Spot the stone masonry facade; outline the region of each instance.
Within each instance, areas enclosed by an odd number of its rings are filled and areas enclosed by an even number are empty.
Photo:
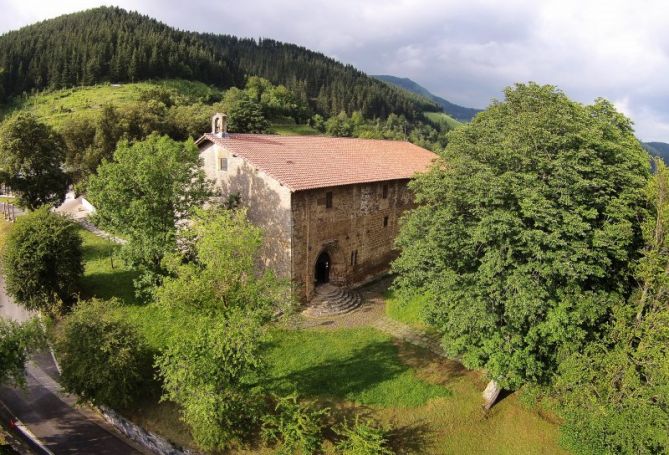
[[[333,284],[345,286],[358,286],[388,272],[390,262],[398,255],[393,246],[399,229],[399,218],[413,203],[406,179],[331,187],[292,192],[268,175],[252,166],[241,157],[235,157],[216,144],[209,144],[201,148],[200,154],[207,177],[216,183],[222,201],[232,194],[239,194],[243,206],[247,208],[250,221],[263,228],[264,240],[261,252],[264,266],[273,268],[281,278],[291,278],[298,299],[304,302],[312,298],[315,286],[314,278],[316,261],[323,251],[330,256],[330,280]],[[327,193],[331,193],[332,208],[326,207]],[[227,160],[222,167],[222,159]]]
[[[393,245],[399,229],[399,218],[412,204],[412,197],[407,185],[408,180],[396,180],[299,191],[292,195],[292,279],[300,297],[309,300],[313,295],[315,286],[314,273],[316,262],[321,253],[326,252],[330,258],[330,281],[334,284],[344,286],[357,286],[386,273],[390,263],[397,255]],[[327,207],[327,193],[331,193],[331,207]]]
[[[341,138],[239,134],[227,134],[225,114],[215,114],[212,120],[212,132],[202,136],[197,142],[206,176],[215,183],[223,202],[231,195],[238,195],[242,206],[246,207],[249,220],[263,229],[264,238],[261,253],[262,266],[272,268],[280,278],[291,279],[295,297],[302,302],[311,300],[318,284],[331,283],[339,286],[356,287],[388,272],[391,261],[397,256],[394,244],[402,214],[414,204],[408,183],[416,173],[427,170],[436,157],[433,153],[407,142]]]

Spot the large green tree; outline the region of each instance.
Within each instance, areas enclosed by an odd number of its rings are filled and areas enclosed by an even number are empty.
[[[431,170],[411,183],[419,206],[405,218],[397,243],[403,252],[392,268],[399,275],[395,285],[402,293],[427,295],[429,321],[441,331],[446,351],[470,368],[483,368],[500,387],[516,388],[525,383],[548,381],[560,360],[585,345],[609,318],[612,306],[626,297],[630,290],[630,264],[640,246],[641,234],[636,221],[644,206],[644,187],[650,171],[648,157],[634,136],[631,122],[601,98],[588,107],[572,101],[555,87],[530,84],[506,88],[504,101],[496,101],[469,124],[450,133],[448,147]]]
[[[223,313],[231,308],[241,308],[248,314],[255,314],[264,321],[278,310],[288,311],[290,303],[288,283],[278,279],[270,269],[260,271],[256,269],[260,259],[259,252],[262,241],[262,230],[248,221],[245,210],[229,210],[217,208],[198,211],[192,219],[192,225],[181,233],[179,243],[182,248],[181,253],[168,256],[164,262],[169,274],[156,294],[157,300],[165,306],[176,305],[196,308],[200,312],[212,314]]]
[[[166,261],[170,273],[156,293],[157,304],[173,319],[186,317],[197,330],[186,327],[173,333],[167,348],[160,354],[157,364],[164,386],[165,398],[180,404],[184,422],[189,426],[198,445],[206,449],[222,449],[237,441],[244,441],[257,423],[264,400],[259,387],[263,364],[262,355],[266,334],[265,323],[289,297],[287,284],[277,281],[271,272],[259,272],[256,268],[261,237],[260,230],[247,220],[244,211],[211,209],[197,214],[179,243],[184,247],[180,255],[171,255]]]
[[[211,195],[211,186],[202,169],[198,151],[192,140],[183,143],[151,134],[146,140],[132,144],[121,142],[114,155],[114,161],[103,163],[88,181],[88,196],[97,209],[96,219],[103,225],[127,237],[129,242],[122,247],[122,254],[131,264],[144,272],[143,277],[146,281],[137,282],[140,289],[145,288],[141,285],[155,283],[155,274],[162,272],[161,262],[165,253],[176,248],[176,227],[192,216],[196,208],[201,206]]]
[[[616,307],[614,321],[602,340],[590,344],[581,352],[575,353],[560,364],[554,389],[565,424],[562,429],[563,441],[572,452],[583,454],[607,453],[626,454],[656,454],[669,452],[669,302],[669,170],[658,160],[656,173],[648,187],[648,196],[652,211],[644,224],[645,247],[635,273],[639,286],[628,301]]]
[[[9,234],[4,248],[2,262],[6,283],[7,293],[29,310],[50,311],[60,311],[60,304],[70,305],[74,302],[79,291],[79,281],[83,274],[82,255],[82,241],[76,226],[72,221],[52,212],[45,206],[33,212],[19,217]]]
[[[61,136],[54,131],[51,127],[41,122],[31,114],[25,113],[20,113],[4,122],[0,130],[0,180],[17,192],[19,204],[32,210],[44,204],[58,204],[63,201],[67,190],[68,178],[62,168],[65,157],[65,146]]]

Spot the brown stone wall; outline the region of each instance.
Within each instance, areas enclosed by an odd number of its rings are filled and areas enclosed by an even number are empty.
[[[384,182],[352,185],[295,192],[292,196],[292,270],[298,298],[304,300],[313,297],[315,265],[320,252],[326,251],[331,258],[330,281],[336,284],[348,286],[357,285],[388,272],[390,261],[398,254],[394,249],[394,240],[398,232],[398,221],[401,214],[412,205],[413,199],[407,186],[408,180],[396,180]],[[326,192],[332,192],[332,208],[326,208]],[[387,184],[387,198],[383,197],[383,186]],[[387,226],[383,225],[387,216]]]

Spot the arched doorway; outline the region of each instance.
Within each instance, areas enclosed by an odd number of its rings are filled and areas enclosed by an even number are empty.
[[[324,284],[329,282],[330,278],[330,268],[331,262],[330,257],[328,253],[324,251],[319,255],[315,265],[315,279],[316,285]]]

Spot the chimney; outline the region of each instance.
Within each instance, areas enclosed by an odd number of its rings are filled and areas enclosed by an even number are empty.
[[[219,137],[227,137],[227,115],[222,113],[216,113],[212,118],[212,134],[213,134]]]

